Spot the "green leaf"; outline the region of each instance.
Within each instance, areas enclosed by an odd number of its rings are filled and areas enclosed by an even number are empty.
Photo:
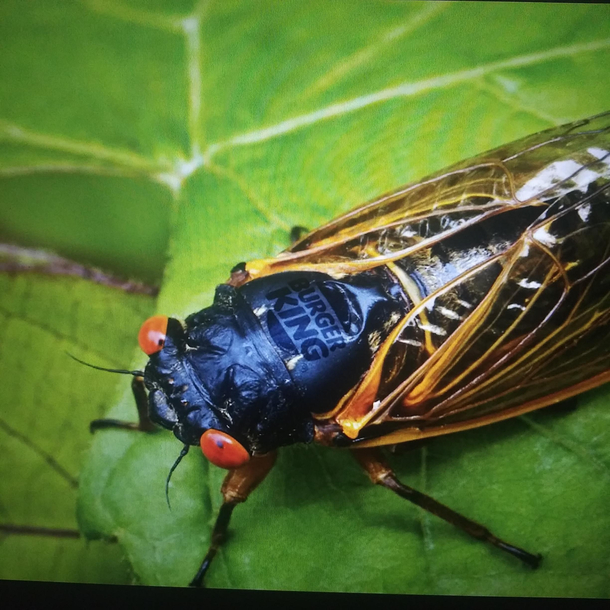
[[[80,279],[27,274],[11,277],[0,273],[1,312],[0,369],[2,373],[2,407],[0,411],[0,435],[2,439],[3,458],[0,462],[0,578],[69,581],[124,583],[131,579],[118,544],[90,543],[78,536],[75,510],[78,490],[78,472],[91,439],[88,429],[91,419],[102,416],[114,398],[115,390],[107,375],[86,368],[70,359],[66,352],[74,353],[87,360],[106,366],[117,366],[132,358],[133,349],[129,340],[137,331],[139,320],[151,310],[154,300],[141,295],[127,294]]]
[[[610,48],[607,5],[579,5],[367,2],[269,2],[151,3],[91,0],[51,6],[41,1],[25,12],[19,2],[3,2],[0,34],[6,49],[0,64],[0,132],[6,145],[0,155],[0,187],[11,196],[0,198],[0,239],[26,245],[39,245],[126,276],[151,281],[164,275],[157,310],[180,318],[209,304],[213,290],[236,262],[273,255],[288,244],[288,231],[293,224],[313,227],[366,200],[471,155],[542,129],[608,109],[610,101],[606,80]],[[463,594],[608,596],[607,480],[609,476],[607,390],[602,388],[581,398],[578,411],[563,415],[549,411],[432,442],[428,447],[392,459],[403,481],[489,527],[495,534],[546,557],[536,573],[391,494],[370,485],[347,453],[310,446],[282,449],[276,468],[248,501],[234,512],[230,538],[209,571],[208,586],[279,589]],[[184,586],[192,577],[207,547],[223,475],[193,450],[174,474],[171,486],[172,512],[164,505],[163,482],[181,447],[167,432],[145,435],[108,430],[98,433],[80,482],[79,522],[89,537],[117,536],[140,583]],[[63,216],[56,226],[15,208],[45,204],[45,193]],[[128,380],[118,379],[121,398],[110,412],[111,417],[135,418]],[[109,324],[105,336],[122,336]]]

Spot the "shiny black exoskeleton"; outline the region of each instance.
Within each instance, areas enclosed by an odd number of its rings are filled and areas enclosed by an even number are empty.
[[[314,433],[313,413],[330,411],[348,390],[353,387],[369,368],[380,342],[386,338],[395,322],[410,305],[395,280],[383,268],[336,280],[325,274],[313,272],[285,272],[254,280],[238,288],[222,284],[217,289],[213,305],[190,316],[182,323],[170,317],[163,349],[151,355],[144,374],[145,385],[149,391],[150,416],[153,421],[173,431],[179,440],[189,445],[198,444],[202,433],[209,429],[225,431],[243,445],[251,455],[262,454],[283,445],[312,441]]]

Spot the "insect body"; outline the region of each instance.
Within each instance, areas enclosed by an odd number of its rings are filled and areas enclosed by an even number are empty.
[[[372,480],[535,567],[540,558],[499,539],[487,529],[401,483],[380,456],[376,447],[435,436],[484,425],[546,406],[610,381],[610,112],[531,136],[477,157],[359,208],[312,232],[276,258],[237,265],[227,283],[217,288],[214,304],[180,321],[155,315],[140,330],[140,344],[150,358],[144,372],[134,371],[134,391],[140,414],[139,429],[149,428],[150,420],[172,430],[185,447],[199,444],[210,462],[230,470],[222,489],[224,501],[213,532],[211,545],[192,584],[200,584],[225,534],[234,505],[245,500],[273,466],[276,449],[287,444],[312,442],[351,449]],[[93,428],[124,424],[99,419]]]

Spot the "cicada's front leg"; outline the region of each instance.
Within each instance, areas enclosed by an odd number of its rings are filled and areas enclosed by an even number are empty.
[[[232,512],[236,505],[245,501],[253,490],[261,483],[275,464],[277,453],[272,452],[265,455],[252,458],[241,467],[229,471],[223,483],[221,490],[223,501],[213,528],[210,545],[198,571],[189,586],[198,587],[203,586],[203,579],[212,561],[225,539]]]
[[[535,555],[499,539],[486,528],[478,523],[465,517],[430,497],[400,482],[391,468],[386,464],[378,450],[374,449],[358,449],[351,451],[356,459],[367,473],[373,483],[378,484],[389,489],[401,497],[415,504],[461,529],[476,539],[489,543],[514,556],[533,568],[537,568],[542,558],[541,555]]]
[[[148,408],[148,399],[143,377],[134,375],[131,385],[138,413],[139,422],[129,422],[121,420],[107,418],[94,420],[90,422],[90,430],[92,433],[98,430],[106,428],[116,428],[149,432],[155,430],[155,426],[149,417]]]

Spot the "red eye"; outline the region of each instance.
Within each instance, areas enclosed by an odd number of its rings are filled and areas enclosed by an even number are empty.
[[[201,436],[200,443],[202,451],[206,458],[215,465],[221,468],[230,469],[239,467],[249,460],[250,456],[246,449],[237,441],[226,433],[217,430],[209,429]]]
[[[148,318],[142,325],[139,332],[138,337],[139,344],[142,350],[149,356],[160,351],[163,347],[166,336],[168,321],[168,316],[158,315]]]

